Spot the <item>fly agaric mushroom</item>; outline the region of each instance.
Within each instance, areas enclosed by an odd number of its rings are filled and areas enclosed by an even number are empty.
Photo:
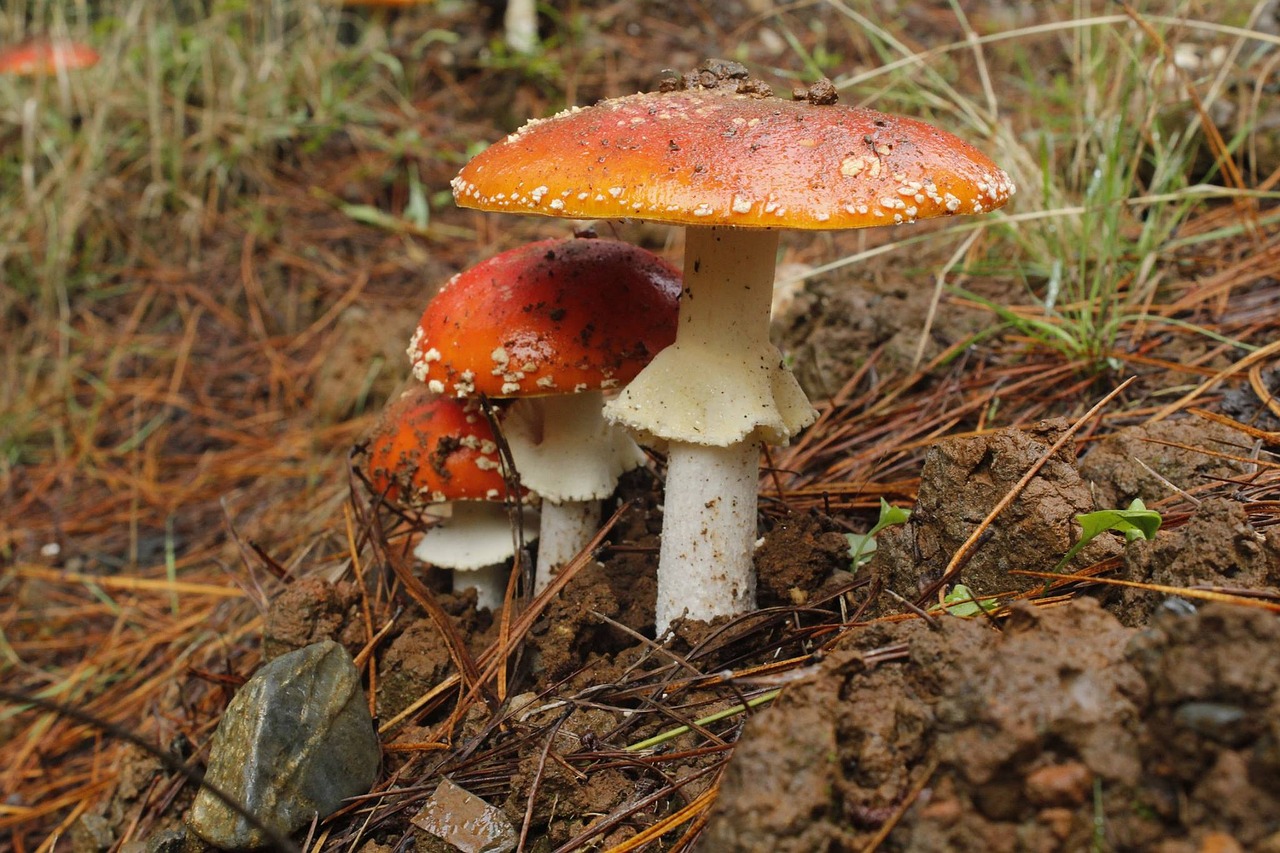
[[[660,92],[619,97],[531,122],[467,162],[452,184],[459,205],[489,211],[587,218],[626,218],[686,225],[684,279],[677,343],[662,352],[606,409],[606,418],[669,441],[667,484],[658,580],[657,628],[660,635],[681,614],[704,620],[754,608],[753,551],[760,442],[784,443],[815,418],[812,408],[769,339],[769,312],[780,229],[833,230],[912,222],[931,217],[988,211],[1003,205],[1015,190],[1008,176],[967,142],[919,121],[836,104],[830,82],[812,86],[803,102],[776,99],[739,64],[711,62]]]
[[[365,472],[373,491],[395,504],[414,510],[449,503],[452,516],[425,533],[415,549],[415,557],[435,566],[453,571],[455,589],[471,586],[477,590],[477,606],[496,610],[504,601],[508,574],[506,561],[515,553],[509,517],[503,502],[507,492],[494,435],[477,401],[442,397],[415,383],[386,407],[367,442]],[[537,514],[524,507],[522,523],[529,541],[536,538]]]
[[[78,70],[96,65],[100,59],[98,52],[88,45],[68,40],[45,41],[39,40],[10,47],[0,52],[0,73],[31,77],[56,75],[62,71]]]
[[[534,591],[549,584],[555,569],[579,553],[600,526],[600,500],[613,493],[621,473],[644,464],[644,454],[626,432],[603,421],[603,393],[631,380],[656,353],[674,340],[680,280],[678,271],[656,255],[620,241],[576,238],[546,240],[518,247],[489,259],[449,280],[427,306],[408,350],[415,376],[437,393],[519,398],[503,419],[503,432],[522,482],[542,497],[541,532]]]
[[[91,67],[99,62],[100,56],[92,47],[65,39],[55,40],[40,39],[28,42],[0,50],[0,74],[34,78],[55,77],[62,110],[70,118],[73,114],[73,101],[68,72]],[[37,96],[30,96],[23,102],[22,111],[23,160],[21,170],[21,177],[27,199],[33,199],[36,194],[35,152],[37,147],[36,132],[40,100]]]

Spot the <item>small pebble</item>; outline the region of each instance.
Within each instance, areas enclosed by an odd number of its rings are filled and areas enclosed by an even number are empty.
[[[1091,791],[1093,780],[1093,774],[1085,764],[1074,761],[1042,767],[1032,772],[1025,778],[1025,788],[1028,799],[1033,803],[1040,806],[1077,806],[1085,802]]]

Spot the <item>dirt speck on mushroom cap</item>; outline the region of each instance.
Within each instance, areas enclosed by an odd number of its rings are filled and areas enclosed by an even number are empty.
[[[482,393],[497,397],[531,396],[615,388],[631,380],[654,355],[674,341],[681,274],[671,265],[650,252],[619,241],[581,238],[544,240],[504,252],[452,278],[429,303],[408,350],[415,376],[438,393],[460,396]]]
[[[917,120],[849,106],[813,104],[738,95],[721,89],[636,94],[604,101],[592,107],[570,109],[548,119],[535,120],[473,158],[452,183],[459,205],[483,210],[588,218],[635,218],[689,225],[723,225],[748,228],[846,229],[907,222],[939,216],[987,212],[1003,205],[1016,192],[1012,180],[986,156],[959,137]]]

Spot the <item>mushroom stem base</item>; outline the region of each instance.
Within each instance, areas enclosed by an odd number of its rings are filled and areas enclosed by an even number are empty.
[[[544,500],[540,515],[540,541],[536,567],[534,593],[539,593],[552,582],[557,571],[579,554],[599,529],[601,517],[601,501],[593,500],[554,503]]]
[[[755,540],[759,451],[757,442],[745,442],[725,447],[715,447],[672,441],[668,453],[668,467],[658,581],[656,628],[661,637],[673,620],[683,617],[702,620],[749,611],[755,607],[755,576],[752,557]]]
[[[480,568],[463,572],[457,570],[453,574],[453,583],[456,593],[468,587],[474,587],[477,596],[476,609],[486,608],[495,613],[504,603],[510,568],[506,563],[497,563]]]

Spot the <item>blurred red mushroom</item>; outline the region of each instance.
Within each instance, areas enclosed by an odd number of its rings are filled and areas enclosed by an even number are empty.
[[[53,76],[64,70],[69,71],[92,67],[99,62],[100,56],[96,50],[85,44],[68,40],[35,40],[0,50],[0,74],[9,74],[21,76]]]

